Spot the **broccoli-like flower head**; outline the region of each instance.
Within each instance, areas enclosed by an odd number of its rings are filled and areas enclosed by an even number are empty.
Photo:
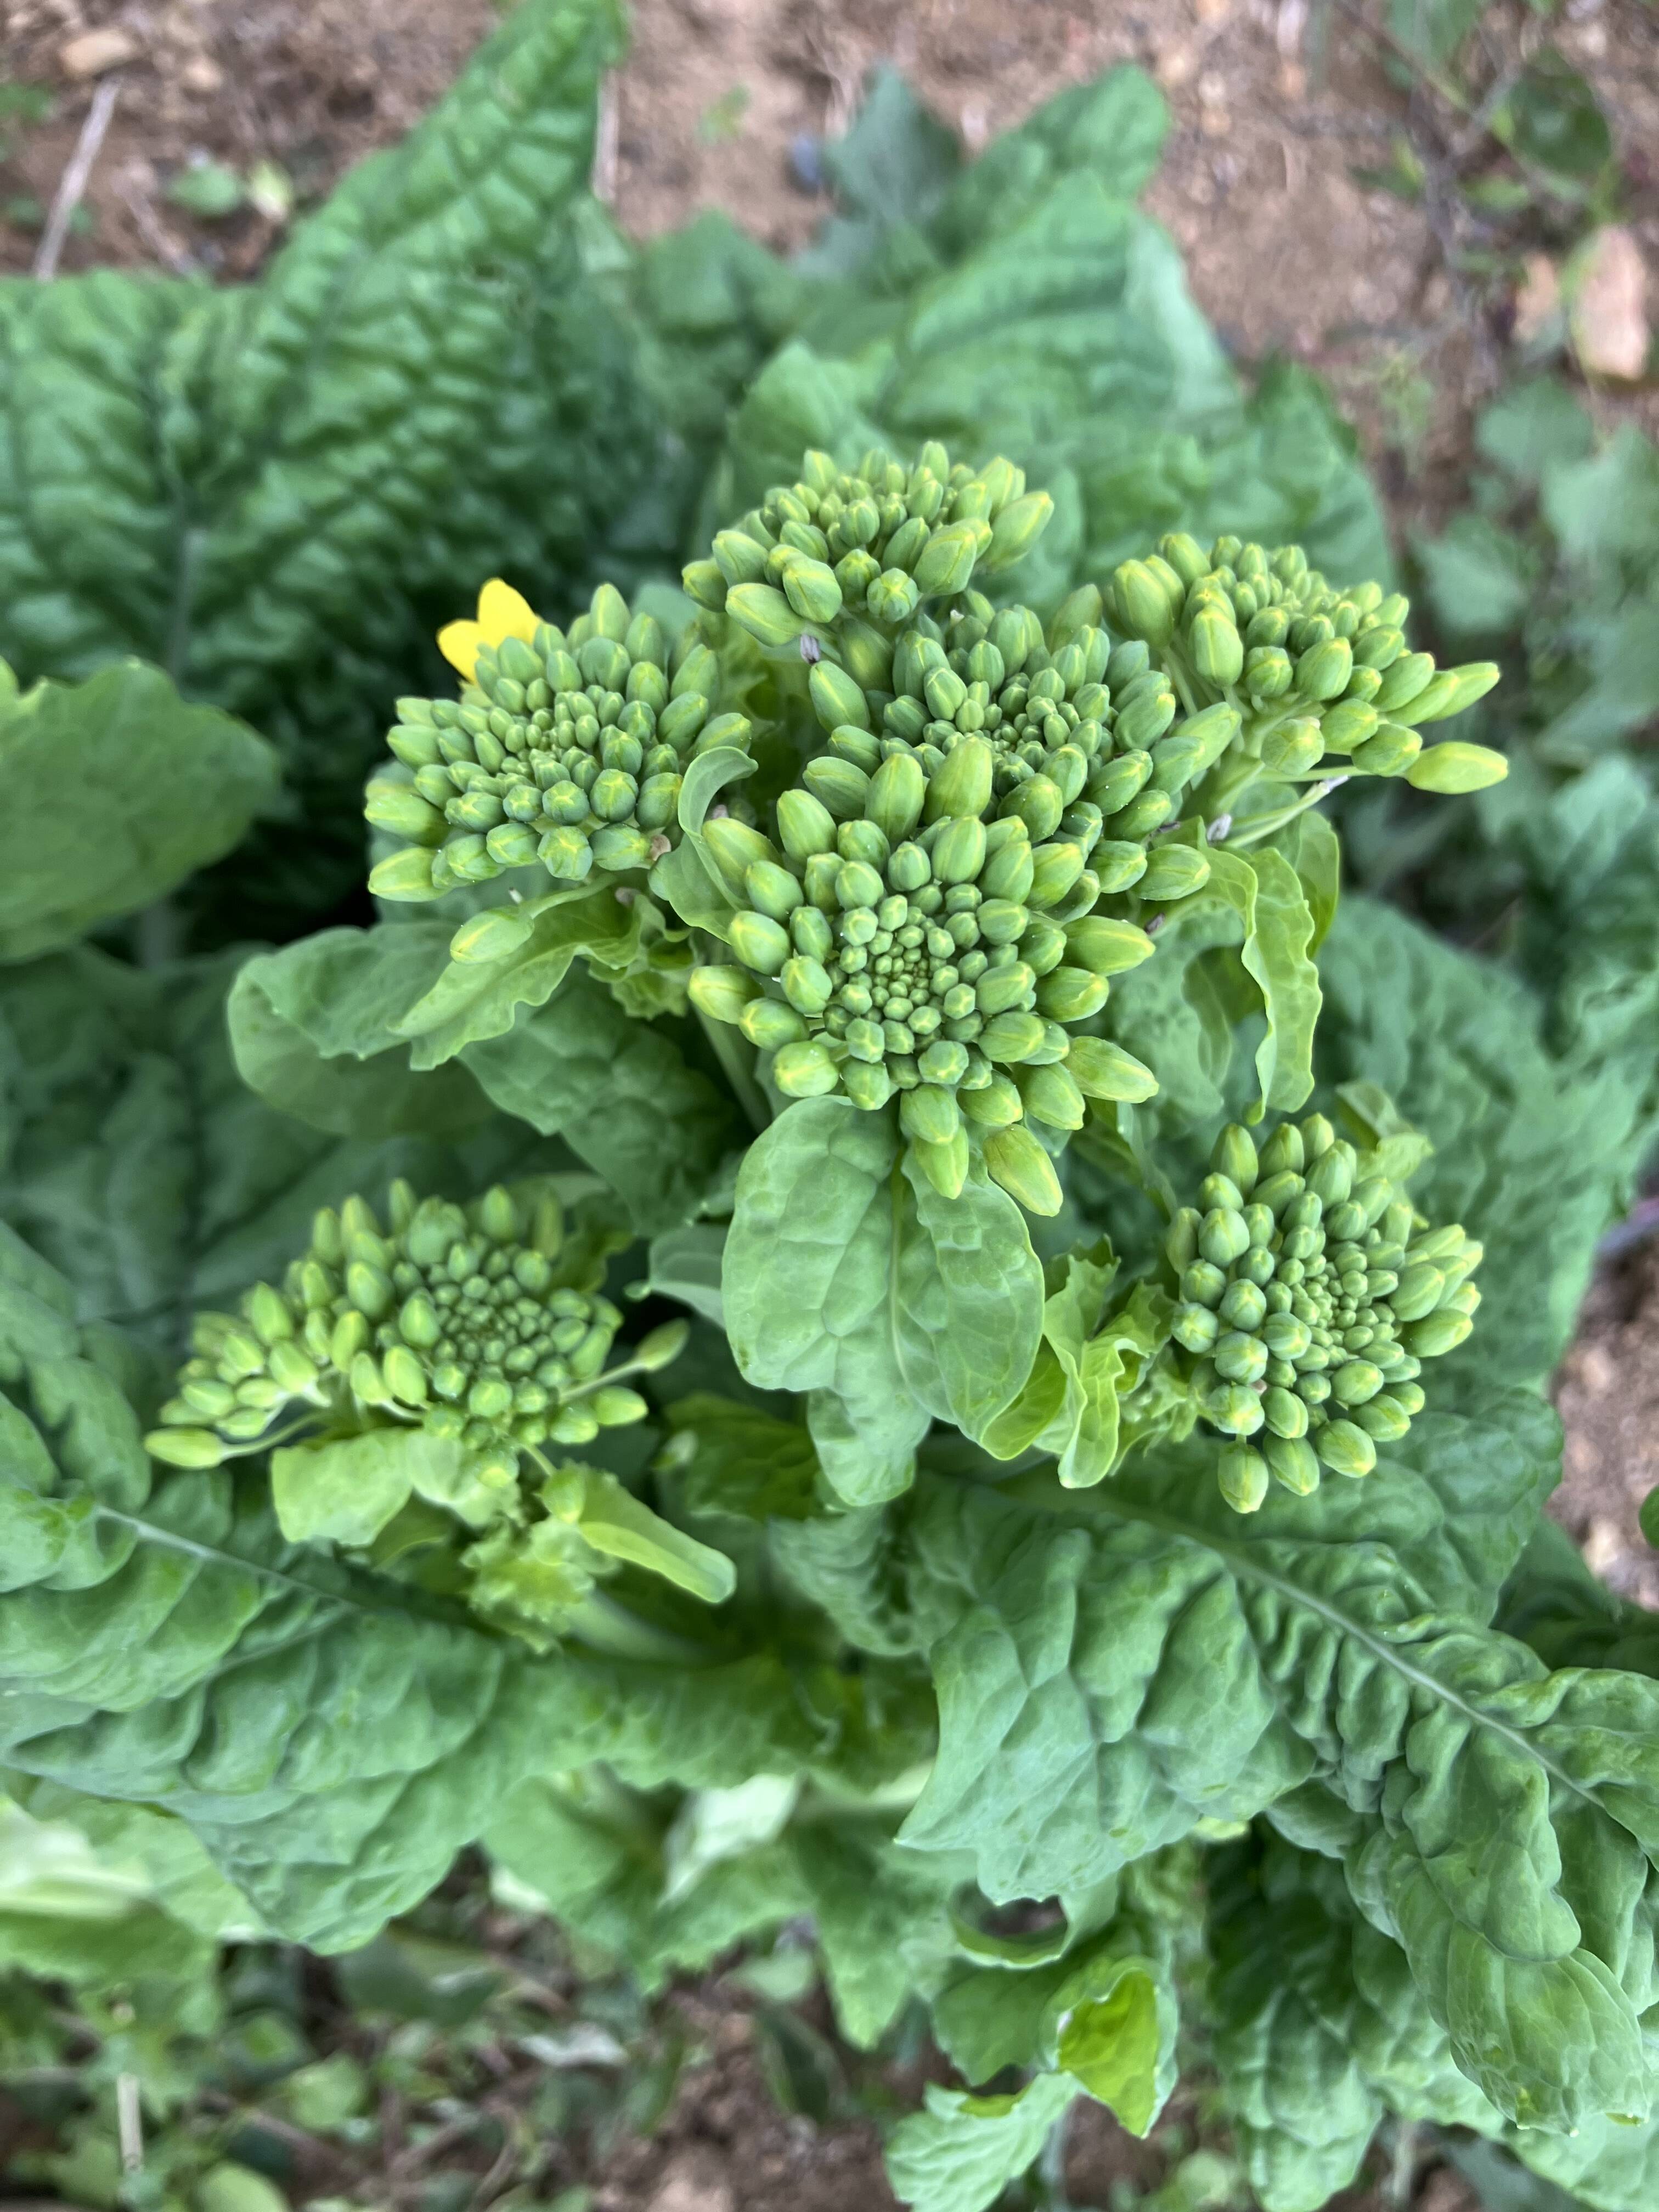
[[[195,1322],[192,1353],[148,1444],[155,1456],[177,1466],[204,1468],[309,1428],[345,1432],[406,1425],[461,1444],[489,1480],[505,1488],[516,1480],[520,1449],[585,1443],[603,1427],[640,1420],[645,1401],[604,1371],[622,1316],[599,1293],[585,1250],[565,1240],[560,1206],[550,1190],[527,1206],[499,1186],[469,1207],[416,1194],[401,1181],[392,1187],[386,1225],[361,1197],[316,1215],[309,1251],[289,1267],[280,1288],[260,1283],[243,1297],[239,1314],[203,1313]],[[656,1364],[668,1346],[644,1346],[618,1375]]]
[[[1115,647],[1097,622],[1099,595],[1087,588],[1065,602],[1046,634],[1036,612],[1018,604],[999,610],[971,591],[941,625],[923,616],[899,636],[893,657],[890,698],[884,693],[879,720],[846,672],[823,661],[811,673],[812,702],[829,734],[827,757],[807,766],[804,781],[836,811],[856,788],[842,763],[869,776],[893,753],[910,753],[944,789],[956,773],[945,766],[962,746],[990,763],[983,811],[988,818],[1019,817],[1037,843],[1060,834],[1082,846],[1087,865],[1078,902],[1093,884],[1097,898],[1129,892],[1162,904],[1200,889],[1211,872],[1206,854],[1188,846],[1153,847],[1159,832],[1178,817],[1183,793],[1227,749],[1241,726],[1237,710],[1224,702],[1183,720],[1169,679],[1138,639]]]
[[[234,1314],[202,1314],[177,1391],[146,1443],[159,1461],[198,1470],[269,1449],[276,1518],[290,1541],[335,1543],[377,1568],[466,1601],[476,1613],[543,1650],[567,1632],[627,1650],[654,1649],[647,1627],[597,1594],[624,1565],[644,1570],[710,1603],[732,1594],[732,1563],[659,1517],[609,1473],[556,1455],[646,1415],[647,1403],[623,1378],[666,1366],[684,1345],[688,1324],[673,1322],[649,1334],[622,1364],[606,1369],[622,1316],[599,1291],[606,1239],[567,1233],[556,1194],[544,1183],[516,1195],[499,1187],[468,1207],[416,1194],[402,1182],[392,1185],[386,1226],[360,1197],[316,1216],[309,1250],[289,1267],[282,1285],[256,1285]]]
[[[1243,1512],[1261,1505],[1271,1476],[1299,1496],[1316,1489],[1323,1469],[1358,1478],[1375,1467],[1377,1444],[1400,1439],[1425,1401],[1417,1379],[1424,1360],[1448,1352],[1468,1334],[1480,1295],[1471,1279],[1482,1250],[1459,1226],[1430,1228],[1393,1182],[1316,1115],[1277,1126],[1260,1146],[1242,1127],[1228,1127],[1218,1139],[1197,1204],[1176,1214],[1164,1247],[1180,1298],[1171,1325],[1200,1418],[1234,1442],[1222,1455],[1220,1486],[1230,1504]]]
[[[901,1124],[922,1168],[947,1196],[959,1193],[969,1170],[970,1130],[993,1176],[1033,1211],[1057,1211],[1060,1194],[1046,1148],[1025,1123],[1041,1123],[1056,1146],[1084,1121],[1085,1097],[1146,1098],[1156,1086],[1148,1070],[1106,1041],[1070,1034],[1105,1005],[1110,973],[1149,954],[1152,941],[1133,924],[1093,915],[1100,886],[1086,866],[1088,842],[1066,834],[1037,838],[1016,811],[987,823],[996,759],[987,737],[963,734],[931,778],[913,749],[899,747],[870,773],[843,757],[825,756],[776,805],[778,842],[729,818],[709,821],[702,835],[737,908],[727,938],[735,962],[694,970],[690,994],[705,1016],[735,1023],[769,1059],[771,1082],[790,1097],[842,1092],[860,1109],[880,1110],[896,1097]]]
[[[504,628],[496,599],[507,587],[492,582],[481,596],[479,622],[450,625],[442,635],[465,679],[459,701],[403,699],[388,744],[413,781],[381,778],[370,784],[365,811],[371,825],[409,842],[374,869],[369,888],[386,899],[422,900],[538,862],[561,885],[641,872],[678,838],[677,804],[686,760],[700,748],[746,744],[750,728],[742,715],[715,714],[720,679],[716,655],[689,634],[672,653],[654,617],[631,611],[614,586],[600,585],[588,610],[565,631],[536,619],[513,592],[524,617]]]
[[[860,622],[887,634],[909,622],[925,600],[964,591],[972,577],[1009,567],[1030,550],[1052,515],[1053,501],[1045,491],[1027,491],[1023,472],[1001,458],[976,471],[951,461],[944,446],[930,441],[909,465],[875,447],[848,473],[820,451],[806,453],[800,481],[769,490],[759,507],[714,539],[712,558],[693,562],[684,573],[685,589],[701,605],[726,612],[765,648],[788,648],[810,631],[823,635],[830,626]]]
[[[1309,565],[1300,547],[1265,548],[1224,535],[1206,551],[1188,535],[1165,536],[1152,556],[1120,564],[1103,593],[1106,611],[1120,631],[1145,641],[1190,702],[1225,700],[1241,708],[1245,746],[1269,775],[1289,778],[1339,772],[1403,777],[1418,787],[1439,793],[1467,792],[1501,780],[1508,768],[1502,754],[1458,742],[1425,749],[1419,730],[1474,704],[1498,681],[1499,670],[1489,661],[1437,671],[1431,654],[1408,652],[1403,629],[1410,603],[1372,581],[1340,591]]]

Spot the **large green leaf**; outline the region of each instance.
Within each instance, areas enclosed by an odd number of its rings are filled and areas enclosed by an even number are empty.
[[[447,1142],[410,1114],[406,1134],[386,1138],[326,1134],[273,1108],[240,1081],[226,1030],[226,994],[236,978],[239,955],[139,970],[85,947],[0,971],[0,1213],[73,1282],[82,1312],[137,1328],[171,1356],[183,1341],[193,1310],[231,1304],[256,1279],[276,1280],[307,1242],[312,1212],[359,1192],[378,1205],[392,1177],[404,1175],[421,1191],[468,1200],[491,1183],[568,1164],[520,1123],[497,1114]],[[387,1089],[399,1097],[443,1079],[408,1076]]]
[[[464,1129],[488,1117],[491,1108],[473,1078],[458,1064],[418,1076],[410,1068],[408,1042],[394,1024],[446,969],[450,928],[444,923],[407,921],[369,930],[339,929],[319,932],[282,950],[253,957],[239,971],[226,1006],[236,1072],[267,1103],[325,1133],[368,1137],[419,1133],[436,1137]]]
[[[0,771],[8,797],[0,821],[0,960],[19,960],[70,943],[100,921],[135,911],[171,891],[196,869],[219,859],[240,841],[254,816],[274,799],[278,779],[276,754],[251,729],[213,708],[186,705],[161,671],[127,661],[74,687],[43,683],[19,697],[0,687]]]
[[[1659,1771],[1651,1746],[1659,1686],[1637,1675],[1551,1674],[1527,1650],[1480,1626],[1519,1549],[1550,1467],[1548,1415],[1514,1391],[1462,1415],[1424,1415],[1365,1486],[1329,1484],[1310,1500],[1272,1500],[1248,1520],[1231,1515],[1216,1492],[1211,1450],[1194,1444],[1143,1455],[1109,1488],[1080,1494],[1042,1486],[1042,1509],[969,1485],[929,1483],[920,1492],[901,1559],[940,1698],[940,1753],[932,1778],[902,1834],[915,1847],[975,1851],[981,1887],[1002,1898],[1077,1889],[1212,1817],[1240,1819],[1276,1804],[1291,1832],[1342,1853],[1363,1909],[1401,1944],[1461,2070],[1510,2117],[1559,2131],[1606,2115],[1645,2117],[1650,2092],[1636,2019],[1653,2000],[1645,1942],[1649,1849],[1659,1849]]]
[[[598,80],[619,52],[620,19],[611,0],[527,0],[493,38],[445,100],[402,144],[362,164],[295,234],[257,284],[223,291],[107,271],[41,286],[9,279],[0,295],[0,650],[24,674],[84,675],[123,652],[161,663],[185,690],[246,716],[282,744],[308,817],[258,843],[256,867],[224,882],[240,901],[327,902],[361,872],[362,829],[353,797],[397,692],[428,689],[439,667],[430,636],[490,574],[504,573],[555,614],[588,567],[590,544],[649,465],[649,419],[614,317],[586,275],[572,211],[586,191]]]

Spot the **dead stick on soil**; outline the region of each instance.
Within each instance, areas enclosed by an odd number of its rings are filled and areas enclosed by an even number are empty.
[[[73,216],[83,197],[119,95],[121,79],[112,76],[100,82],[73,154],[64,172],[33,266],[33,276],[43,281],[54,276]]]

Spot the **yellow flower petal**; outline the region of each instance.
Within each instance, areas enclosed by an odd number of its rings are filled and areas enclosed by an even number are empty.
[[[520,592],[499,578],[492,578],[483,586],[479,595],[477,621],[484,642],[495,648],[508,637],[514,637],[527,644],[532,641],[538,619],[533,610]]]
[[[485,640],[480,624],[474,620],[457,620],[446,625],[438,634],[437,641],[441,653],[467,682],[473,678],[478,651]]]

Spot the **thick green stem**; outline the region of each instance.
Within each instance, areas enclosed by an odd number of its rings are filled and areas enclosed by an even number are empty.
[[[568,1638],[607,1656],[643,1662],[694,1666],[714,1664],[715,1656],[701,1644],[645,1620],[599,1591],[593,1591],[572,1613],[563,1632]]]

